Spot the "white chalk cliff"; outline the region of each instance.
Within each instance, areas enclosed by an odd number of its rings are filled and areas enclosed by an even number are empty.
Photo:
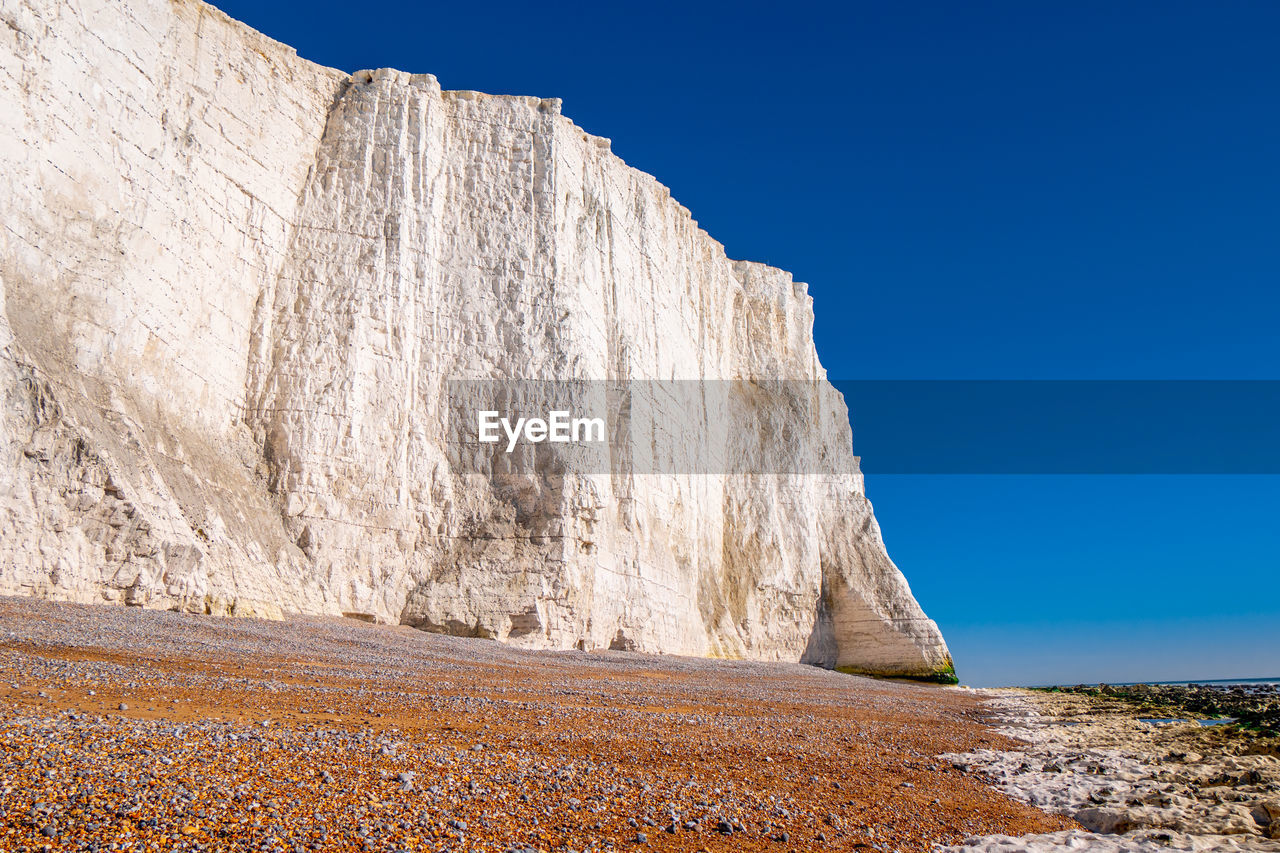
[[[951,664],[945,644],[887,555],[853,455],[847,413],[837,395],[738,401],[743,407],[781,405],[826,437],[820,452],[841,463],[825,473],[743,475],[638,473],[617,460],[609,472],[546,469],[532,452],[494,452],[480,476],[453,468],[445,435],[450,379],[791,379],[826,385],[812,339],[812,299],[785,271],[729,259],[665,188],[560,114],[560,101],[443,91],[434,77],[386,70],[348,74],[319,66],[197,0],[0,0],[0,593],[238,615],[340,614],[545,648],[621,648],[686,654],[804,661],[881,674],[945,677]]]

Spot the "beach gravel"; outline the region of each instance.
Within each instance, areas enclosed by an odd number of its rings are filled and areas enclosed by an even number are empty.
[[[868,680],[799,665],[718,661],[618,652],[528,652],[484,640],[454,638],[352,620],[311,618],[280,621],[214,618],[140,609],[0,599],[0,850],[151,851],[350,851],[849,850],[924,851],[980,834],[1070,831],[1075,823],[1011,799],[936,756],[1013,745],[984,727],[977,700],[967,691]]]

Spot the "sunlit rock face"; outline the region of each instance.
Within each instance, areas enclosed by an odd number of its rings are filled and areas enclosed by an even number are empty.
[[[434,77],[386,70],[350,75],[318,66],[196,0],[0,0],[0,211],[0,392],[0,592],[236,615],[339,614],[544,648],[606,648],[815,662],[856,671],[933,677],[951,670],[945,643],[886,554],[852,451],[847,411],[825,380],[812,340],[813,301],[786,271],[731,259],[655,179],[630,167],[560,113],[560,101],[442,91]],[[669,470],[653,474],[619,447],[603,469],[557,462],[537,447],[488,447],[462,471],[448,431],[452,380],[802,380],[785,388],[738,394],[702,419],[755,424],[711,449],[705,437],[672,442]],[[701,470],[698,463],[712,449],[753,475]],[[772,442],[800,426],[818,442]]]

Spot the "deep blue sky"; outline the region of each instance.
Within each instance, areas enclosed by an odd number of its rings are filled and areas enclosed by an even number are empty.
[[[1005,2],[641,4],[431,3],[218,0],[221,8],[321,63],[349,70],[386,66],[436,74],[446,88],[562,97],[566,114],[591,133],[610,137],[619,156],[661,179],[732,256],[783,266],[811,285],[819,354],[833,378],[1279,378],[1276,330],[1280,317],[1280,4],[1272,2]],[[951,643],[962,681],[979,684],[1280,675],[1280,478],[1260,476],[881,476],[867,478],[892,554]]]

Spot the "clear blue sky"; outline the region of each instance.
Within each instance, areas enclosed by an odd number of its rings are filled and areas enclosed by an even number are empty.
[[[662,180],[734,257],[786,267],[812,286],[819,353],[831,376],[853,379],[1045,378],[1280,379],[1280,4],[1272,2],[1005,2],[641,4],[428,3],[218,0],[217,5],[316,61],[348,70],[386,66],[436,74],[446,88],[562,97],[566,114],[590,132],[610,137],[619,156]],[[1263,476],[983,476],[879,475],[866,484],[892,553],[950,642],[962,682],[986,684],[1280,675],[1280,478]]]

